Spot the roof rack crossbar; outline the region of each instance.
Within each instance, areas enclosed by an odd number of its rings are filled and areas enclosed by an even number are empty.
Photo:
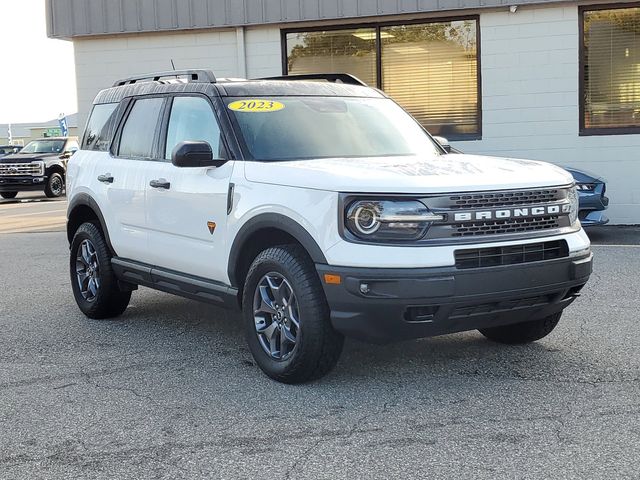
[[[340,82],[346,84],[369,87],[366,83],[351,74],[341,73],[319,73],[317,74],[298,74],[281,76],[260,78],[257,80],[278,80],[293,81],[316,80],[325,80],[334,83]]]
[[[216,83],[216,79],[214,73],[209,70],[176,70],[174,71],[170,71],[160,72],[136,76],[120,80],[114,83],[114,87],[134,84],[141,81],[158,81],[163,78],[180,77],[187,77],[188,82],[193,83]]]

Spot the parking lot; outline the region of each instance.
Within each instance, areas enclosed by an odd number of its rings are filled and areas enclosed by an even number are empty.
[[[141,288],[122,317],[112,321],[87,320],[73,302],[68,279],[68,249],[64,227],[65,201],[2,202],[0,211],[0,479],[71,478],[278,478],[282,479],[435,478],[638,478],[640,469],[640,276],[640,229],[609,228],[594,232],[595,272],[579,300],[567,310],[558,328],[547,339],[521,348],[490,343],[478,333],[470,332],[379,347],[348,341],[337,369],[322,381],[291,387],[268,380],[251,360],[235,313]]]

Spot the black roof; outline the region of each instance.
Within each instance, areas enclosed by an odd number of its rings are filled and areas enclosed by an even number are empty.
[[[218,94],[224,97],[298,96],[323,96],[385,98],[384,94],[378,90],[368,87],[357,79],[343,74],[325,74],[285,77],[270,79],[245,80],[241,79],[217,79],[209,72],[204,72],[208,74],[202,78],[194,78],[161,80],[169,75],[166,71],[156,75],[152,74],[138,77],[133,77],[116,82],[115,86],[99,92],[93,104],[116,103],[127,97],[168,93],[200,93],[210,95]],[[350,83],[342,83],[343,79]],[[187,71],[190,73],[202,71]],[[181,72],[168,72],[176,74]]]

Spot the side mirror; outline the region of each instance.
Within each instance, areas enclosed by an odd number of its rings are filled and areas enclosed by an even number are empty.
[[[432,137],[439,143],[446,152],[447,153],[451,153],[452,148],[448,140],[445,137],[437,136]]]
[[[172,164],[177,167],[191,168],[200,167],[220,167],[228,160],[220,159],[214,159],[212,150],[210,144],[204,141],[185,141],[177,144],[172,153]]]

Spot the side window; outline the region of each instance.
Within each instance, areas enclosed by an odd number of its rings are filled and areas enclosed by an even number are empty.
[[[118,153],[118,156],[134,158],[151,158],[153,153],[153,146],[159,118],[162,109],[164,98],[149,98],[136,100],[127,118],[122,131]]]
[[[225,158],[224,148],[221,139],[221,133],[215,116],[210,104],[202,97],[175,97],[173,103],[168,128],[165,152],[165,159],[171,159],[172,152],[176,145],[183,141],[205,141],[209,143],[212,149],[214,157]]]
[[[100,104],[94,106],[89,119],[83,140],[82,149],[86,150],[103,151],[107,151],[113,136],[115,124],[115,120],[118,103],[110,103],[108,104]]]

